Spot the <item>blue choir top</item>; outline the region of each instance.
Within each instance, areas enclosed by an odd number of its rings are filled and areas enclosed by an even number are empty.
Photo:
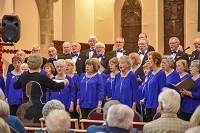
[[[198,105],[200,105],[200,76],[199,78],[194,81],[198,84],[198,87],[192,90],[191,93],[192,93],[192,97],[185,95],[182,97],[181,107],[181,111],[183,112],[192,114],[194,112]]]
[[[4,79],[2,75],[0,75],[0,87],[4,93],[5,95],[5,83]]]
[[[137,105],[138,110],[141,110],[141,106],[139,102],[141,102],[139,101],[143,99],[145,95],[145,90],[147,89],[145,89],[147,86],[147,81],[145,81],[145,75],[142,79],[142,81],[138,87],[137,98],[137,102],[138,100]],[[142,105],[142,110],[144,110],[145,106],[145,104]]]
[[[105,97],[108,96],[106,97],[111,98],[112,96],[112,92],[114,83],[114,79],[116,78],[112,78],[110,74],[109,73],[105,83]]]
[[[174,70],[173,72],[166,77],[166,87],[176,90],[178,92],[180,91],[174,86],[172,84],[176,85],[177,83],[181,82],[180,76],[179,76],[178,72]]]
[[[181,81],[182,81],[188,78],[189,76],[191,78],[192,77],[191,74],[188,73],[186,74],[181,78],[180,77]]]
[[[122,73],[117,73],[115,76],[113,87],[112,96],[112,100],[117,100],[121,102],[123,104],[127,105],[132,108],[133,102],[136,102],[137,101],[137,97],[138,83],[135,73],[134,74],[131,70],[126,77],[122,77],[121,74]]]
[[[86,73],[82,73],[79,79],[79,86],[78,95],[79,103],[81,108],[97,108],[98,104],[98,101],[103,101],[104,96],[104,92],[105,88],[102,77],[101,75],[97,73],[97,74],[90,78],[88,78],[86,77]]]
[[[151,70],[148,75],[149,75],[146,91],[145,89],[145,98],[146,108],[150,108],[155,109],[158,107],[158,96],[162,90],[163,87],[166,87],[166,76],[164,71],[163,70],[159,70],[159,72],[158,72],[154,75]]]

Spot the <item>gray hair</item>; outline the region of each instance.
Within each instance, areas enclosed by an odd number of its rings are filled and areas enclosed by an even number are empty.
[[[164,55],[162,58],[162,59],[166,59],[167,63],[169,64],[171,68],[174,68],[174,64],[175,62],[172,56],[168,55]]]
[[[60,59],[55,62],[55,67],[59,66],[58,65],[58,64],[63,63],[65,68],[66,64],[64,59]]]
[[[108,110],[107,117],[107,123],[108,127],[116,127],[124,129],[129,130],[132,125],[132,122],[134,117],[134,113],[133,111],[129,106],[121,104],[117,104],[119,105],[115,105],[111,106]]]
[[[178,43],[176,44],[180,44],[180,40],[176,37],[172,37],[169,39],[169,43],[170,42],[174,40],[176,42]]]
[[[63,104],[58,100],[50,100],[52,101],[48,101],[44,106],[42,110],[43,117],[46,118],[47,116],[51,111],[56,109],[61,110],[65,110],[65,108],[64,104]]]
[[[98,44],[99,47],[99,45],[104,47],[105,49],[105,44],[100,42],[96,43],[95,46],[96,48]]]
[[[113,105],[116,105],[121,103],[117,100],[112,100],[107,102],[106,102],[103,108],[103,111],[106,115],[107,113],[109,108]]]
[[[121,60],[126,61],[127,66],[128,64],[128,69],[130,70],[132,66],[133,62],[132,61],[129,57],[129,56],[124,55],[120,57],[119,60],[120,61]]]
[[[199,74],[200,72],[200,60],[194,60],[190,63],[194,65],[194,68],[195,66],[198,70],[199,68]]]
[[[1,118],[0,119],[0,132],[3,133],[11,133],[10,129],[7,123]]]
[[[163,112],[170,113],[175,113],[175,115],[178,111],[180,107],[180,96],[178,92],[172,89],[165,87],[164,87],[158,98],[159,105],[160,105],[163,111]]]
[[[70,117],[68,113],[66,111],[62,110],[56,110],[58,109],[51,111],[47,117],[46,118],[46,125],[48,133],[67,133],[69,131],[70,127]]]
[[[88,40],[93,39],[96,41],[97,41],[97,37],[93,35],[89,36]]]

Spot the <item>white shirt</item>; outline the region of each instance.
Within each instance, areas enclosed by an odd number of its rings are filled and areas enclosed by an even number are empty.
[[[76,56],[72,57],[72,59],[74,62],[75,64],[78,58],[79,54],[78,52],[78,56]]]
[[[117,51],[116,49],[116,54],[117,58],[121,58],[119,57],[123,56],[123,52],[117,52]],[[124,50],[122,49],[121,49],[122,51]]]

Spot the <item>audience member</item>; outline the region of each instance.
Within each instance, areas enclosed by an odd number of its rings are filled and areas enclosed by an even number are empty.
[[[193,127],[196,126],[200,126],[200,104],[196,109],[192,115],[190,119],[190,122]]]
[[[112,96],[112,94],[114,83],[115,76],[119,71],[119,65],[118,58],[116,57],[114,57],[109,60],[109,65],[111,73],[107,75],[107,77],[105,83],[105,101],[107,101],[111,100]]]
[[[1,118],[0,119],[0,132],[3,133],[11,133],[11,132],[7,123]]]
[[[200,130],[200,126],[195,127],[189,128],[189,129],[184,132],[186,133],[199,133]]]
[[[162,58],[161,54],[157,52],[152,51],[148,53],[148,58],[147,62],[148,66],[150,69],[151,70],[148,76],[149,76],[148,82],[147,85],[147,89],[145,91],[145,97],[144,102],[145,100],[147,122],[153,121],[152,120],[153,118],[156,113],[156,110],[158,106],[158,96],[160,93],[162,89],[162,88],[166,86],[166,77],[165,72],[161,69],[160,65],[162,60]]]
[[[85,50],[80,53],[84,54],[86,57],[90,58],[96,56],[95,45],[97,43],[97,39],[96,36],[92,36],[94,35],[90,36],[89,35],[88,43],[90,47],[90,48]]]
[[[70,43],[68,42],[64,42],[62,46],[63,50],[63,54],[59,55],[64,59],[66,59],[67,56],[71,54],[71,50],[72,48]]]
[[[15,55],[21,57],[22,63],[26,63],[27,62],[26,57],[26,55],[24,51],[20,50],[18,51],[17,51]],[[8,67],[8,69],[7,73],[10,72],[15,69],[13,65],[14,64],[10,64]]]
[[[175,85],[181,81],[180,77],[177,71],[174,70],[174,62],[173,58],[169,55],[164,55],[162,58],[162,67],[165,72],[166,76],[166,87],[171,88],[177,91],[178,92],[180,91],[173,85]]]
[[[17,81],[19,77],[23,72],[21,68],[22,60],[19,56],[15,56],[13,57],[12,58],[12,63],[14,67],[14,71],[13,69],[12,71],[7,73],[7,77],[6,84],[5,94],[8,99],[8,102],[10,106],[10,113],[11,115],[15,115],[16,117],[16,113],[18,108],[22,103],[23,93],[21,88],[17,90],[15,88],[14,90],[13,84]]]
[[[192,76],[188,73],[188,64],[186,60],[183,60],[181,59],[177,61],[176,64],[176,70],[179,74],[181,81],[185,80],[187,78]]]
[[[200,60],[193,60],[191,63],[190,68],[190,72],[192,76],[192,78],[198,85],[197,87],[190,91],[183,88],[181,91],[182,99],[181,110],[179,114],[179,117],[184,120],[189,121],[193,113],[197,107],[200,103]]]
[[[136,110],[137,93],[138,85],[137,79],[135,74],[131,71],[132,62],[130,58],[128,56],[124,55],[119,58],[119,67],[120,73],[117,73],[114,80],[114,85],[112,89],[113,89],[112,94],[112,100],[117,100],[121,103],[127,105],[133,109]]]
[[[179,111],[181,99],[179,93],[176,92],[176,91],[169,88],[163,88],[163,90],[160,94],[158,98],[159,107],[161,111],[161,117],[155,120],[144,125],[144,133],[153,133],[151,132],[162,133],[166,132],[173,133],[183,133],[190,127],[190,123],[182,120],[177,117],[177,112]]]
[[[139,36],[139,40],[142,39],[147,39],[147,34],[145,33],[140,33]],[[148,51],[155,51],[154,47],[149,44],[148,45]]]
[[[68,132],[70,129],[70,118],[69,114],[65,111],[64,110],[60,110],[54,109],[56,110],[52,110],[48,115],[46,118],[46,126],[48,133],[68,133]]]
[[[110,72],[108,63],[111,58],[109,55],[105,55],[105,44],[104,44],[100,42],[99,42],[95,44],[96,56],[92,56],[95,57],[99,60],[99,61],[101,65],[101,67],[104,68],[100,71],[106,74],[109,74]]]
[[[180,40],[176,37],[171,37],[169,40],[169,46],[171,51],[171,55],[175,61],[176,64],[176,60],[177,61],[181,59],[182,59],[186,60],[189,64],[189,59],[187,54],[183,52],[182,52],[179,50],[178,49],[180,44]]]
[[[78,95],[77,102],[77,106],[76,108],[79,113],[81,112],[82,116],[83,119],[87,119],[88,114],[95,108],[101,108],[102,106],[102,102],[103,102],[105,86],[104,85],[103,80],[100,74],[98,74],[98,71],[100,67],[100,64],[97,59],[93,58],[90,58],[85,61],[86,66],[86,73],[84,73],[80,76],[79,83]]]
[[[113,105],[121,104],[120,103],[120,102],[116,100],[111,100],[107,102],[106,102],[103,108],[103,120],[106,121],[107,113],[109,108]],[[106,132],[106,124],[104,121],[103,125],[100,126],[92,125],[87,128],[87,133],[91,133],[100,132],[98,131]]]
[[[78,75],[80,75],[85,72],[85,62],[87,59],[87,57],[83,54],[80,53],[81,49],[81,45],[80,44],[76,42],[77,43],[73,43],[72,46],[72,54],[67,56],[66,59],[72,59],[74,62],[76,66],[76,70]]]
[[[107,132],[110,133],[136,133],[138,132],[137,129],[132,128],[132,122],[134,117],[134,113],[132,109],[126,105],[120,104],[116,105],[112,105],[108,110],[107,116],[106,118]]]
[[[195,60],[199,59],[200,61],[200,58],[197,57],[200,57],[200,48],[199,50],[200,46],[200,38],[196,38],[194,41],[193,45],[195,49],[192,53],[190,60],[190,64],[193,60]]]
[[[117,37],[115,42],[115,46],[116,50],[113,51],[108,54],[109,56],[113,57],[117,57],[118,58],[122,56],[123,55],[128,55],[128,53],[123,49],[125,42],[124,38],[122,37]]]

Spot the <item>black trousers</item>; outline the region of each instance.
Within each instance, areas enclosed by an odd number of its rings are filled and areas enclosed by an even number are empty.
[[[10,105],[10,115],[12,115],[16,116],[17,109],[18,109],[20,105]]]
[[[152,121],[154,116],[156,113],[156,109],[148,108],[146,108],[146,118],[147,122],[148,122]]]
[[[87,119],[88,115],[93,109],[91,108],[81,108],[82,119]]]

